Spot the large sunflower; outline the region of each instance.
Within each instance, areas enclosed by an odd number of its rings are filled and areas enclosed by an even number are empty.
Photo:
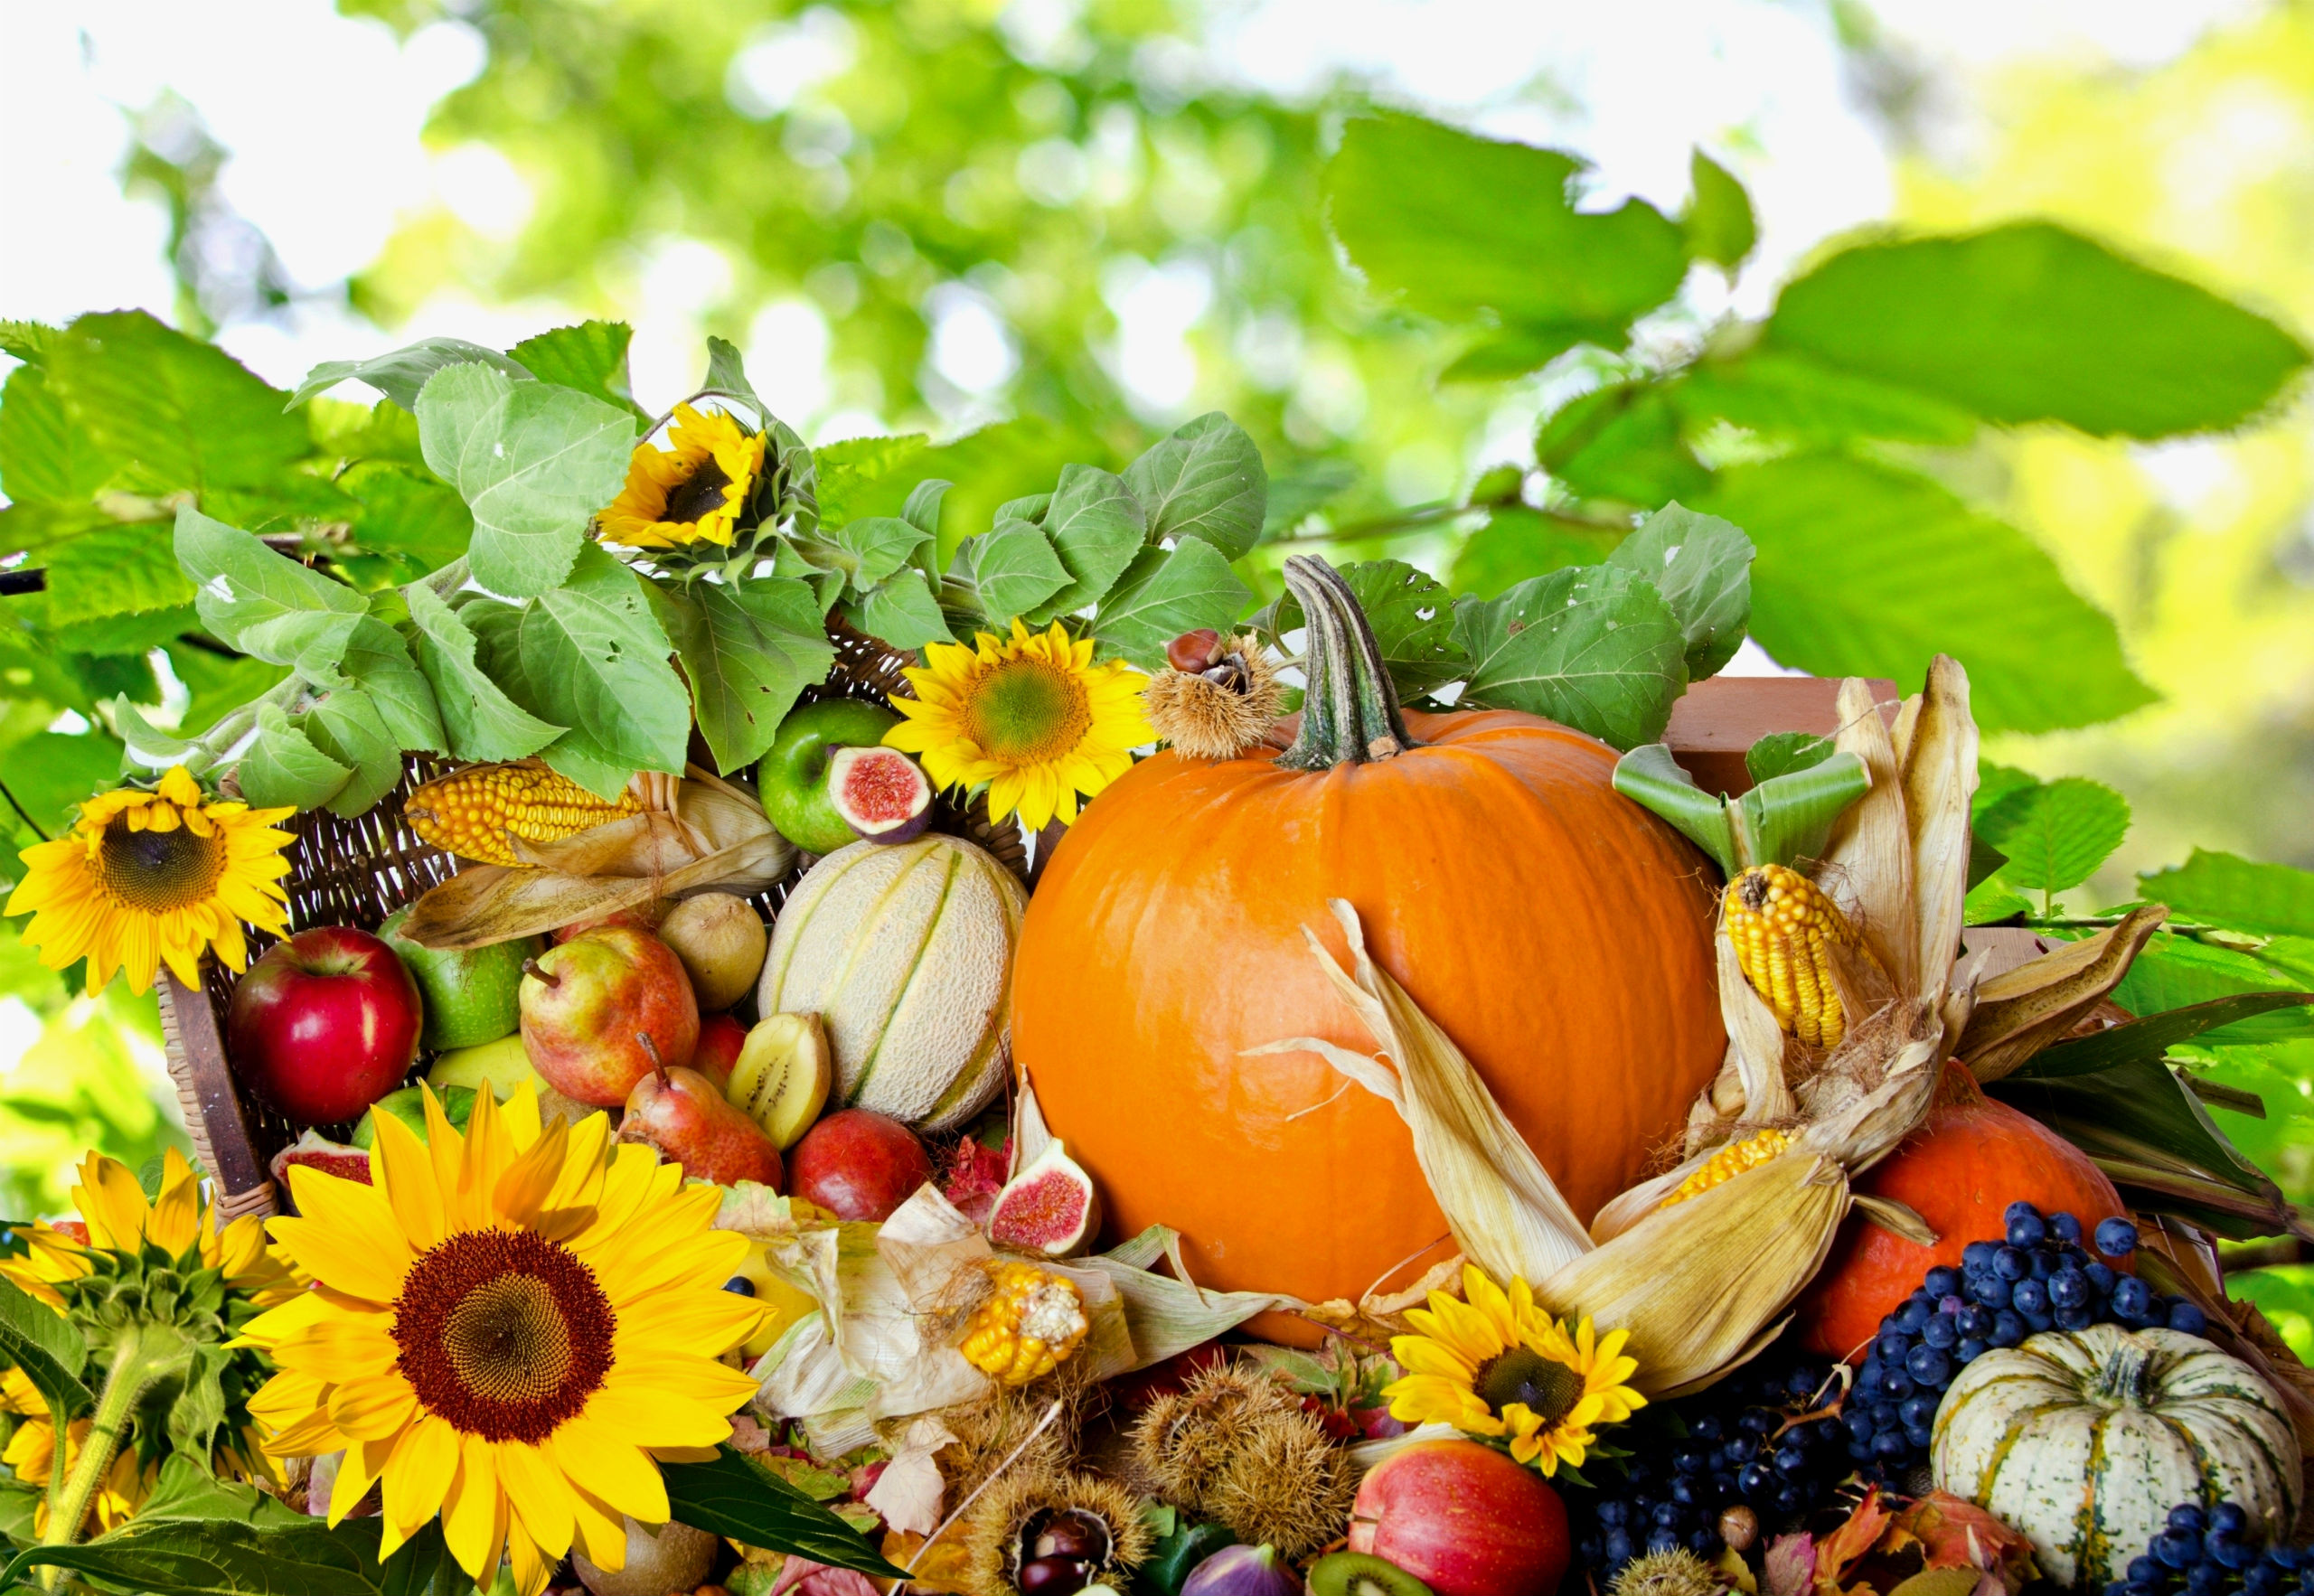
[[[1536,1304],[1527,1281],[1514,1278],[1507,1292],[1475,1266],[1464,1266],[1465,1302],[1440,1291],[1430,1293],[1428,1310],[1412,1309],[1406,1316],[1423,1334],[1393,1338],[1392,1355],[1409,1373],[1383,1389],[1394,1417],[1409,1422],[1444,1422],[1472,1434],[1508,1438],[1512,1457],[1553,1476],[1561,1462],[1579,1466],[1596,1438],[1593,1426],[1625,1421],[1646,1399],[1623,1384],[1637,1370],[1637,1361],[1620,1354],[1629,1332],[1618,1329],[1598,1339],[1587,1316],[1573,1334]]]
[[[607,1570],[624,1565],[624,1516],[661,1524],[670,1512],[654,1457],[697,1457],[731,1433],[727,1415],[757,1390],[755,1380],[715,1360],[756,1328],[760,1306],[722,1289],[750,1244],[742,1235],[711,1229],[720,1188],[682,1186],[682,1171],[638,1144],[613,1145],[605,1114],[542,1131],[534,1094],[525,1086],[501,1107],[484,1092],[463,1136],[428,1092],[426,1141],[390,1116],[379,1116],[371,1187],[298,1168],[289,1173],[300,1217],[270,1221],[275,1240],[319,1282],[314,1291],[252,1322],[245,1338],[268,1351],[280,1370],[251,1403],[251,1412],[275,1430],[265,1449],[279,1458],[345,1450],[327,1509],[334,1525],[383,1479],[383,1558],[439,1512],[448,1546],[469,1574],[486,1585],[504,1552],[522,1596],[536,1596],[572,1544]]]
[[[290,868],[280,850],[294,839],[272,823],[295,812],[293,808],[253,809],[244,803],[207,800],[183,766],[174,766],[161,779],[156,792],[118,789],[80,803],[79,819],[66,836],[21,850],[27,872],[8,900],[6,914],[34,914],[23,936],[51,969],[62,969],[86,955],[89,990],[99,990],[118,968],[136,993],[148,990],[163,960],[188,987],[199,985],[199,957],[209,948],[231,970],[247,962],[241,921],[277,934],[287,933],[286,892],[277,882]]]
[[[762,476],[766,456],[765,435],[747,432],[730,415],[719,411],[701,412],[686,404],[676,407],[665,449],[645,440],[634,450],[625,489],[597,518],[602,537],[612,542],[635,549],[671,549],[702,541],[727,547],[733,543],[738,521]]]
[[[1145,677],[1117,661],[1093,665],[1093,641],[1072,641],[1059,623],[1033,635],[1016,616],[1009,640],[979,633],[975,646],[934,643],[926,648],[928,668],[903,671],[916,696],[891,700],[905,719],[884,738],[886,745],[919,755],[931,780],[942,785],[988,785],[988,805],[992,820],[1017,812],[1025,829],[1037,831],[1056,816],[1072,822],[1078,813],[1078,794],[1094,795],[1131,767],[1130,749],[1155,739],[1141,707]]]

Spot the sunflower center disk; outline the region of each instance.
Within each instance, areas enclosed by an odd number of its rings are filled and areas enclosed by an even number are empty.
[[[702,461],[688,479],[669,493],[663,516],[666,522],[692,524],[726,507],[727,492],[732,479],[720,463],[711,456]]]
[[[119,902],[143,913],[158,915],[200,904],[210,897],[225,869],[228,842],[221,831],[202,838],[181,823],[171,831],[131,831],[125,813],[114,816],[107,824],[98,851],[98,873],[105,890]]]
[[[1575,1408],[1584,1392],[1584,1377],[1566,1366],[1522,1346],[1510,1347],[1480,1366],[1474,1388],[1497,1415],[1512,1404],[1520,1404],[1542,1419],[1546,1427],[1556,1424]]]
[[[496,1441],[541,1441],[579,1413],[612,1366],[611,1342],[616,1318],[590,1270],[566,1249],[529,1232],[485,1231],[459,1234],[430,1249],[412,1269],[396,1303],[392,1334],[400,1351],[399,1367],[426,1408],[460,1431]]]
[[[1004,662],[985,672],[969,693],[965,715],[967,734],[988,755],[1005,761],[1033,762],[1057,758],[1072,750],[1093,723],[1084,686],[1069,672],[1039,659],[1023,658]]]

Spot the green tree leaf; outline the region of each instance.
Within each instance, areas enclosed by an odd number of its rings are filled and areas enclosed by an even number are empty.
[[[367,360],[322,362],[315,367],[287,399],[292,408],[345,380],[361,380],[378,390],[404,409],[415,412],[422,390],[435,374],[456,364],[480,363],[516,379],[530,375],[518,362],[497,351],[456,338],[433,337]]]
[[[1070,584],[1071,577],[1043,530],[1026,521],[1000,521],[990,532],[966,540],[958,549],[958,562],[982,615],[1001,630],[1017,616],[1023,616]]]
[[[117,615],[52,626],[48,632],[56,647],[64,653],[98,656],[118,655],[144,655],[200,628],[200,617],[190,602],[169,608]],[[168,544],[165,531],[156,540],[165,549]]]
[[[2014,792],[1995,804],[1975,823],[1978,833],[2008,858],[1999,873],[2012,888],[2049,896],[2086,881],[2123,840],[2131,817],[2127,801],[2115,790],[2084,777],[2068,777]]]
[[[1765,341],[1847,371],[1908,386],[2000,423],[2060,420],[2091,433],[2149,438],[2236,426],[2268,407],[2309,359],[2306,347],[2274,324],[2194,285],[2140,265],[2062,227],[2033,221],[1957,237],[1872,242],[1839,251],[1784,288],[1766,329]]]
[[[19,1554],[0,1575],[0,1584],[36,1566],[72,1569],[104,1588],[143,1592],[146,1596],[460,1596],[472,1590],[447,1555],[438,1525],[430,1523],[381,1566],[377,1555],[383,1526],[378,1517],[351,1518],[331,1529],[322,1518],[297,1514],[252,1488],[212,1482],[196,1498],[190,1481],[174,1516],[155,1513],[149,1504],[127,1524],[80,1545],[36,1548]],[[170,1464],[190,1464],[175,1457],[164,1463],[165,1491]]]
[[[929,643],[954,641],[948,624],[922,572],[906,566],[855,599],[847,599],[842,606],[847,621],[855,627],[899,649],[919,648]]]
[[[1909,471],[1841,455],[1811,455],[1722,470],[1709,493],[1695,503],[1743,527],[1755,545],[1750,632],[1779,662],[1827,677],[1866,676],[1918,682],[1936,652],[1956,656],[1971,671],[1972,713],[1984,730],[2040,731],[2106,720],[2152,701],[2155,695],[2130,671],[2111,620],[2071,591],[2047,556],[2014,527],[1971,510],[1941,486]]]
[[[428,381],[416,404],[428,467],[456,488],[475,514],[475,530],[469,557],[475,579],[494,592],[519,597],[541,594],[561,583],[573,567],[588,520],[623,487],[636,433],[634,417],[605,402],[553,384],[513,380],[492,366],[466,364],[445,368]]]
[[[700,581],[678,594],[653,583],[644,589],[690,679],[697,721],[721,773],[728,774],[755,762],[767,750],[782,720],[804,688],[823,680],[835,653],[823,626],[819,606],[807,586],[789,579],[758,576],[736,586]]]
[[[2314,938],[2314,872],[2283,865],[2251,861],[2229,853],[2196,849],[2185,864],[2138,878],[2141,894],[2148,900],[2164,903],[2184,917],[2261,934]]]
[[[118,783],[124,745],[100,731],[75,734],[40,731],[9,745],[5,751],[5,781],[9,793],[52,838],[58,836],[77,818],[77,804]]]
[[[1593,526],[1520,504],[1491,508],[1484,522],[1463,541],[1454,559],[1448,585],[1458,595],[1491,599],[1520,581],[1566,567],[1601,564],[1624,534],[1613,528]]]
[[[2112,993],[2114,1002],[2140,1016],[2165,1013],[2236,995],[2314,986],[2314,942],[2278,937],[2257,954],[2211,945],[2165,931],[2156,933]],[[2285,1015],[2238,1020],[2227,1026],[2225,1041],[2252,1043],[2287,1041],[2303,1033],[2301,1025]]]
[[[1256,542],[1265,521],[1268,479],[1257,447],[1241,427],[1217,410],[1189,421],[1136,459],[1123,474],[1124,483],[1147,515],[1147,536],[1152,541],[1199,537],[1232,560],[1245,554]]]
[[[1559,571],[1519,584],[1492,601],[1463,600],[1455,606],[1455,634],[1472,662],[1460,704],[1518,709],[1546,717],[1625,749],[1659,739],[1684,682],[1685,640],[1678,618],[1652,584],[1618,567],[1601,566]]]
[[[895,437],[866,437],[839,441],[815,448],[813,455],[819,479],[818,493],[823,523],[841,525],[870,512],[863,495],[902,475],[910,463],[926,452],[928,441],[925,435],[914,434]]]
[[[428,473],[386,461],[365,461],[352,465],[337,480],[358,506],[351,522],[353,541],[370,552],[398,552],[411,555],[428,570],[447,564],[466,553],[475,528],[472,513],[455,490]]]
[[[518,758],[540,752],[567,728],[541,719],[514,703],[477,661],[477,640],[460,615],[421,582],[404,589],[415,633],[415,652],[439,712],[451,754],[465,761],[494,761]]]
[[[1691,432],[1720,419],[1773,440],[1809,447],[1837,446],[1859,437],[1947,446],[1965,445],[1976,435],[1981,422],[1967,409],[1906,387],[1838,370],[1809,356],[1786,350],[1755,347],[1736,360],[1707,359],[1688,369],[1670,385],[1672,401]]]
[[[1707,679],[1724,666],[1740,645],[1750,614],[1750,569],[1754,549],[1739,528],[1720,518],[1689,511],[1674,502],[1647,518],[1636,531],[1616,547],[1606,562],[1632,571],[1653,584],[1679,619],[1686,643],[1686,671],[1689,681]]]
[[[905,1576],[875,1551],[860,1534],[832,1511],[725,1444],[710,1462],[663,1462],[660,1469],[675,1520],[767,1551],[791,1553],[833,1567],[850,1569],[876,1577]]]
[[[1684,442],[1681,419],[1665,389],[1651,382],[1612,384],[1575,399],[1545,420],[1538,435],[1537,462],[1576,494],[1649,506],[1695,495],[1707,489],[1711,477]]]
[[[1091,630],[1103,656],[1120,655],[1152,670],[1162,661],[1166,644],[1181,633],[1204,628],[1226,631],[1252,601],[1252,592],[1237,577],[1221,551],[1209,541],[1187,537],[1171,551],[1153,547],[1143,549],[1096,611]]]
[[[1610,213],[1577,213],[1569,196],[1583,163],[1560,152],[1487,140],[1410,116],[1387,115],[1351,120],[1326,175],[1330,221],[1353,263],[1379,292],[1399,296],[1410,307],[1450,320],[1467,321],[1491,311],[1513,328],[1584,328],[1585,336],[1616,347],[1632,319],[1672,297],[1687,270],[1688,253],[1680,228],[1636,198]]]
[[[250,803],[259,807],[291,806],[302,811],[321,807],[348,784],[353,770],[321,750],[277,705],[260,704],[257,717],[257,738],[242,755],[238,767],[240,790]]]
[[[667,662],[672,644],[654,616],[640,577],[597,544],[582,548],[565,584],[533,599],[522,612],[518,643],[522,670],[534,695],[526,700],[539,715],[582,734],[605,757],[627,768],[682,772],[691,724],[690,698]]]
[[[0,490],[19,504],[81,507],[104,486],[117,466],[94,446],[87,432],[71,422],[45,371],[29,363],[10,373],[0,393]]]
[[[1068,578],[1064,586],[1034,607],[1030,624],[1039,626],[1062,615],[1074,613],[1099,601],[1122,576],[1149,535],[1146,512],[1121,477],[1093,466],[1073,464],[1063,467],[1040,524]]]
[[[177,562],[197,587],[195,605],[204,624],[220,639],[246,653],[274,663],[312,666],[311,680],[327,681],[367,606],[354,590],[269,549],[261,540],[201,513],[188,504],[179,510],[173,542]]]
[[[333,812],[347,817],[364,812],[396,784],[402,773],[401,747],[370,696],[357,688],[343,687],[327,692],[293,722],[317,751],[352,773],[327,802]]]
[[[413,658],[400,634],[373,615],[363,619],[349,638],[340,666],[341,674],[368,695],[396,748],[447,753],[445,731],[431,686]]]
[[[1692,199],[1682,223],[1689,253],[1697,259],[1711,262],[1733,274],[1755,247],[1757,235],[1755,217],[1746,191],[1733,174],[1698,147],[1691,155]]]
[[[593,320],[555,329],[525,340],[507,351],[510,357],[537,380],[569,388],[613,403],[649,419],[635,403],[630,391],[627,355],[633,330],[625,323]]]
[[[149,521],[99,529],[61,544],[46,559],[48,622],[53,627],[86,619],[172,609],[193,603],[195,590],[178,564],[167,521]]]
[[[774,418],[757,394],[745,372],[743,360],[736,346],[719,337],[710,336],[707,341],[710,361],[704,385],[706,389],[737,395],[744,399],[756,409],[762,423],[767,429]]]
[[[1400,700],[1410,700],[1463,675],[1471,662],[1456,638],[1453,596],[1443,584],[1406,562],[1386,559],[1342,565],[1337,570],[1367,617]],[[1289,594],[1280,598],[1267,617],[1256,616],[1274,635],[1280,636],[1304,624],[1299,603]]]

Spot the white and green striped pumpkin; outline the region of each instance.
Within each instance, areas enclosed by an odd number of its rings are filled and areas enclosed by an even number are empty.
[[[2249,1515],[2254,1538],[2283,1539],[2295,1521],[2302,1486],[2296,1435],[2278,1396],[2250,1366],[2196,1337],[2164,1329],[2132,1332],[2111,1325],[2036,1335],[2018,1347],[1982,1353],[1956,1377],[1940,1404],[1933,1424],[1932,1467],[1935,1486],[1986,1508],[2029,1539],[2045,1575],[2063,1584],[2094,1590],[2121,1576],[2180,1504],[2234,1501]]]

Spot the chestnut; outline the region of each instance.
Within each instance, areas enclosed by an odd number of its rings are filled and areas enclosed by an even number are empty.
[[[1021,1565],[1016,1582],[1022,1596],[1075,1596],[1091,1583],[1095,1566],[1086,1559],[1065,1556],[1044,1556],[1031,1559]]]

